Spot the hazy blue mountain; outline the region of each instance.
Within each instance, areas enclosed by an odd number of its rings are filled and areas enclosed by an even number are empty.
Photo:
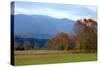
[[[64,18],[65,19],[57,19],[52,17],[40,15],[31,15],[17,14],[19,15],[14,15],[14,33],[22,34],[26,34],[30,35],[35,38],[42,38],[40,39],[45,38],[49,38],[55,36],[57,33],[62,32],[66,32],[70,34],[74,26],[74,21]]]

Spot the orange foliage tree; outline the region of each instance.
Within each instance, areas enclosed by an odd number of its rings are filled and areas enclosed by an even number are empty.
[[[79,28],[78,31],[76,32],[78,32],[77,36],[78,38],[76,48],[77,46],[77,49],[88,51],[95,50],[96,52],[97,46],[97,22],[92,19],[86,19],[85,17],[85,19],[78,21],[80,20],[76,21],[76,25],[81,27],[82,25],[82,27],[81,31]]]
[[[31,43],[29,41],[25,41],[23,44],[23,46],[25,50],[29,50],[31,46]]]
[[[69,37],[67,33],[62,32],[58,34],[58,35],[47,42],[46,47],[48,49],[61,50],[63,50],[68,49]]]
[[[39,49],[40,47],[38,43],[35,43],[34,45],[34,49]]]

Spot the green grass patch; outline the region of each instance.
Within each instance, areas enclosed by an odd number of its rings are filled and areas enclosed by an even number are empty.
[[[28,65],[43,64],[49,64],[60,63],[75,62],[90,61],[96,61],[97,60],[97,56],[96,53],[73,53],[59,52],[55,52],[51,53],[53,52],[48,53],[50,52],[44,53],[39,53],[41,54],[33,52],[28,54],[27,55],[27,51],[26,53],[20,54],[20,52],[18,56],[18,52],[16,56],[15,54],[15,65]]]

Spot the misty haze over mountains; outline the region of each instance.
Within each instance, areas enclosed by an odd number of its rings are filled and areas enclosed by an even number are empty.
[[[15,34],[22,34],[37,38],[49,38],[54,36],[61,32],[65,32],[69,34],[71,34],[72,30],[73,30],[74,24],[75,22],[72,20],[66,18],[62,19],[57,19],[52,17],[41,15],[31,15],[17,14],[19,15],[14,15],[14,30]]]

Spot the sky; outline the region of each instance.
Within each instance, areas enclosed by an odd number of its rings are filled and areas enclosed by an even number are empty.
[[[73,20],[81,19],[86,18],[91,18],[95,20],[97,20],[97,8],[94,6],[89,6],[77,5],[65,4],[47,3],[33,2],[29,2],[19,1],[15,1],[14,8],[14,13],[15,15],[18,14],[33,15],[45,15],[56,18],[60,19],[67,18]]]

